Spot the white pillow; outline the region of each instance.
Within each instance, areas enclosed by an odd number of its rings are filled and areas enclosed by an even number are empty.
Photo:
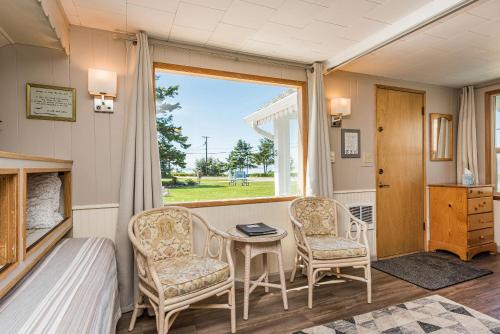
[[[43,173],[39,174],[33,174],[28,176],[27,188],[26,211],[26,229],[45,228],[52,228],[63,220],[63,215],[59,212],[61,187],[62,182],[57,173]]]

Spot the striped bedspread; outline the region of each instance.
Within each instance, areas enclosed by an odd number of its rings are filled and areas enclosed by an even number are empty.
[[[20,333],[59,333],[63,334],[90,333],[103,334],[115,332],[116,324],[121,315],[118,292],[116,264],[114,245],[110,240],[101,238],[79,238],[75,239],[64,239],[49,253],[15,289],[0,302],[0,330],[1,334]]]

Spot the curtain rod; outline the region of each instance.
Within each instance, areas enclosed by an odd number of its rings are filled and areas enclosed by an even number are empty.
[[[277,58],[262,56],[248,53],[238,52],[220,48],[212,48],[177,42],[172,42],[154,38],[148,38],[150,44],[177,48],[223,58],[230,59],[237,61],[244,61],[262,64],[263,63],[284,67],[289,67],[303,69],[308,69],[312,67],[310,64],[285,60]],[[126,40],[136,42],[135,34],[119,32],[114,34],[113,38],[116,39]]]

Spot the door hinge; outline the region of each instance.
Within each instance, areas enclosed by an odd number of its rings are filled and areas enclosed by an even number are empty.
[[[422,115],[425,115],[425,108],[423,105],[421,111]]]
[[[426,223],[424,220],[423,225],[423,230],[426,231]]]

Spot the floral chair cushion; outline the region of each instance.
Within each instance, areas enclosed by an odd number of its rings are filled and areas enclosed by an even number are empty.
[[[146,252],[152,256],[153,261],[159,261],[170,258],[181,256],[192,255],[192,241],[191,237],[192,225],[190,213],[186,211],[174,208],[170,208],[167,210],[157,211],[153,211],[144,215],[137,221],[135,234],[140,243],[145,249]]]
[[[195,292],[224,281],[228,279],[230,275],[229,264],[215,259],[196,256],[192,255],[163,260],[156,263],[155,267],[164,290],[164,294],[165,298],[171,298],[186,294]]]
[[[317,236],[308,236],[306,237],[312,252],[313,258],[320,260],[328,260],[358,257],[366,256],[367,253],[366,246],[356,241],[340,237],[332,236],[319,235]]]
[[[336,223],[336,208],[333,202],[324,198],[304,198],[294,204],[294,212],[297,220],[302,224],[306,235],[336,235],[337,228]]]

